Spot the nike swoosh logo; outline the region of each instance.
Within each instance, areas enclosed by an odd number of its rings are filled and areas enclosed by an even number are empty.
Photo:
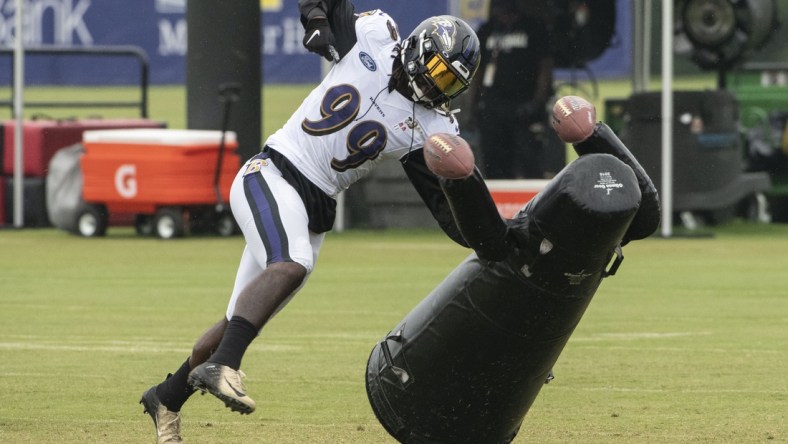
[[[306,42],[306,45],[308,45],[314,37],[319,37],[320,35],[320,30],[315,30]]]
[[[224,378],[228,385],[235,393],[240,399],[240,397],[244,397],[247,395],[244,393],[239,391],[231,384],[229,380],[228,381],[226,377]]]

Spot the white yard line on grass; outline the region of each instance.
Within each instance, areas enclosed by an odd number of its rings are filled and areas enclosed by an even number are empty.
[[[192,351],[192,347],[172,346],[163,347],[152,344],[144,344],[109,345],[106,343],[95,343],[88,345],[77,345],[49,343],[21,342],[0,342],[0,350],[35,350],[58,351],[89,352],[94,352],[98,351],[105,352],[134,353],[166,353],[175,352],[188,354]],[[300,347],[289,345],[267,344],[254,345],[256,349],[271,352],[292,351],[301,349]]]

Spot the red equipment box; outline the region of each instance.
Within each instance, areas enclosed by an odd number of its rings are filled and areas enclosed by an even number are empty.
[[[167,125],[161,122],[145,119],[86,119],[82,120],[32,120],[23,122],[24,175],[31,177],[45,177],[50,160],[58,150],[82,141],[83,133],[88,130],[112,129],[121,128],[163,128]],[[14,174],[15,147],[14,137],[16,121],[4,121],[0,127],[2,134],[0,141],[0,168],[2,174]]]
[[[4,178],[0,174],[0,226],[1,226],[7,223],[5,211],[6,200],[5,197],[5,182]]]
[[[164,206],[208,205],[217,203],[214,183],[222,131],[197,130],[136,129],[130,130],[89,131],[84,134],[83,141],[85,152],[80,162],[83,175],[83,198],[86,202],[105,205],[109,213],[127,213],[150,214]],[[226,132],[222,154],[219,187],[223,201],[228,202],[230,186],[240,166],[240,158],[235,152],[237,145],[235,132]]]
[[[519,180],[487,180],[486,184],[501,216],[508,219],[512,218],[520,209],[546,186],[549,180],[533,179],[523,179]]]
[[[25,177],[22,182],[24,199],[23,198],[22,211],[23,222],[25,227],[44,227],[51,226],[46,210],[45,177]],[[13,198],[15,185],[13,176],[0,176],[0,190],[2,193],[0,200],[3,204],[3,208],[0,208],[0,214],[3,218],[0,221],[1,226],[4,220],[6,224],[12,225],[14,217]]]

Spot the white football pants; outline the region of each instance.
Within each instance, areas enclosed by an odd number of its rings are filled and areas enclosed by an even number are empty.
[[[232,317],[237,299],[242,289],[272,262],[296,262],[305,267],[308,273],[303,282],[278,308],[277,312],[283,308],[304,284],[314,268],[325,233],[317,234],[310,232],[308,228],[308,218],[304,204],[297,192],[282,176],[281,171],[269,160],[259,155],[250,159],[239,171],[232,185],[230,193],[230,203],[233,214],[242,232],[246,242],[237,272],[233,290],[226,314],[228,320]]]

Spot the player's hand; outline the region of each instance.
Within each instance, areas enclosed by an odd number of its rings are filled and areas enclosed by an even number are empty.
[[[311,52],[318,54],[330,61],[338,61],[338,56],[334,48],[335,44],[335,39],[328,22],[328,18],[323,17],[309,19],[305,27],[305,34],[303,40],[304,47]]]

